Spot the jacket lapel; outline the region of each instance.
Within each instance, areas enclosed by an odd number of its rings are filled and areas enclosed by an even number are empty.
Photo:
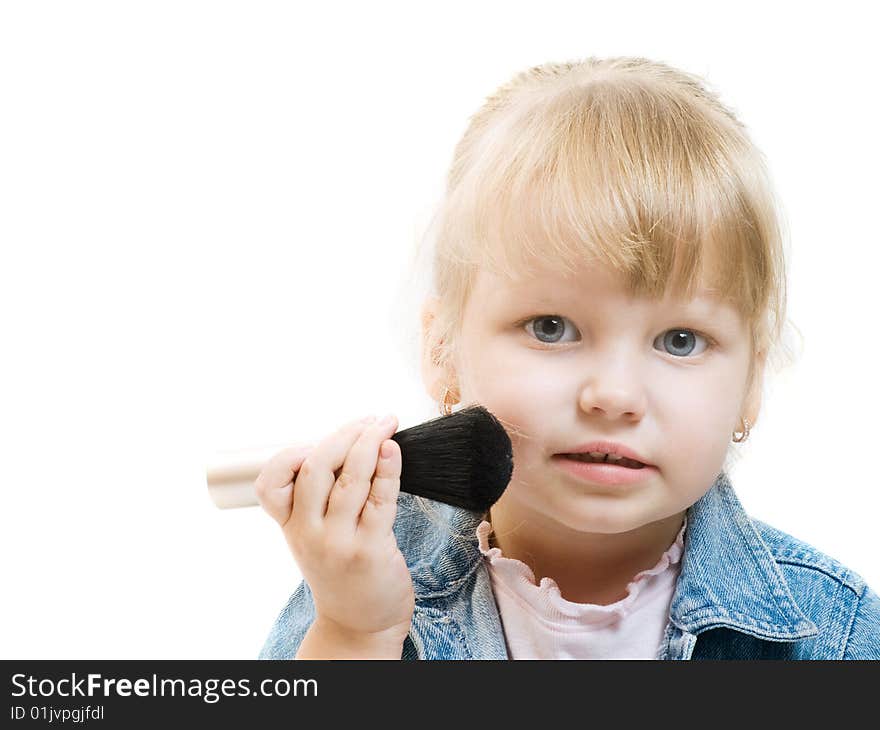
[[[670,621],[683,631],[694,634],[710,628],[724,626],[756,637],[774,641],[793,641],[818,635],[818,629],[797,605],[781,570],[736,496],[726,472],[721,472],[708,492],[688,510],[688,522],[680,575],[670,609]]]

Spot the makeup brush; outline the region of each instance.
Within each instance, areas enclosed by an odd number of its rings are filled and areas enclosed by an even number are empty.
[[[499,421],[484,406],[474,405],[449,415],[439,417],[395,433],[390,438],[399,444],[402,456],[401,491],[482,513],[498,500],[508,484],[513,470],[512,445],[509,436]],[[217,455],[207,470],[207,481],[210,495],[219,508],[254,506],[259,504],[253,485],[268,458],[281,449],[275,448],[272,452],[255,450]]]

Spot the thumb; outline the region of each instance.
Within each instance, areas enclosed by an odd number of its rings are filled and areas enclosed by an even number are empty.
[[[283,527],[289,519],[293,508],[293,490],[295,477],[312,448],[312,444],[289,447],[278,452],[266,463],[255,481],[254,487],[261,506],[271,517]]]

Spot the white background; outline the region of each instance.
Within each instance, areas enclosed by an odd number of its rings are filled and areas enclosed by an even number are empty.
[[[732,476],[746,510],[839,559],[879,588],[877,437],[878,148],[875,38],[860,3],[808,4],[513,2],[376,3],[152,2],[5,2],[0,10],[0,322],[2,326],[0,453],[2,460],[0,655],[4,658],[254,658],[300,575],[274,522],[258,508],[219,511],[208,498],[205,461],[215,450],[321,438],[350,418],[393,411],[404,428],[436,415],[418,379],[409,272],[411,252],[437,200],[455,143],[486,96],[518,71],[543,62],[613,55],[646,55],[703,76],[744,121],[768,159],[791,235],[790,315],[805,337],[799,363],[776,382]]]

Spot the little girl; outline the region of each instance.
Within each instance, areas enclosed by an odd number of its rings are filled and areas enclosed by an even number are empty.
[[[263,506],[279,523],[304,578],[273,627],[260,658],[528,659],[535,658],[784,659],[880,659],[880,601],[859,576],[810,546],[745,514],[727,475],[732,443],[745,441],[758,418],[766,365],[780,356],[785,315],[785,272],[781,227],[763,159],[734,115],[695,76],[640,58],[590,59],[531,68],[498,90],[474,117],[456,149],[434,233],[432,292],[423,305],[423,379],[443,414],[456,405],[482,404],[505,425],[513,443],[514,473],[501,499],[484,515],[400,493],[401,458],[395,418],[350,423],[313,447],[286,449],[268,463],[255,484]]]

